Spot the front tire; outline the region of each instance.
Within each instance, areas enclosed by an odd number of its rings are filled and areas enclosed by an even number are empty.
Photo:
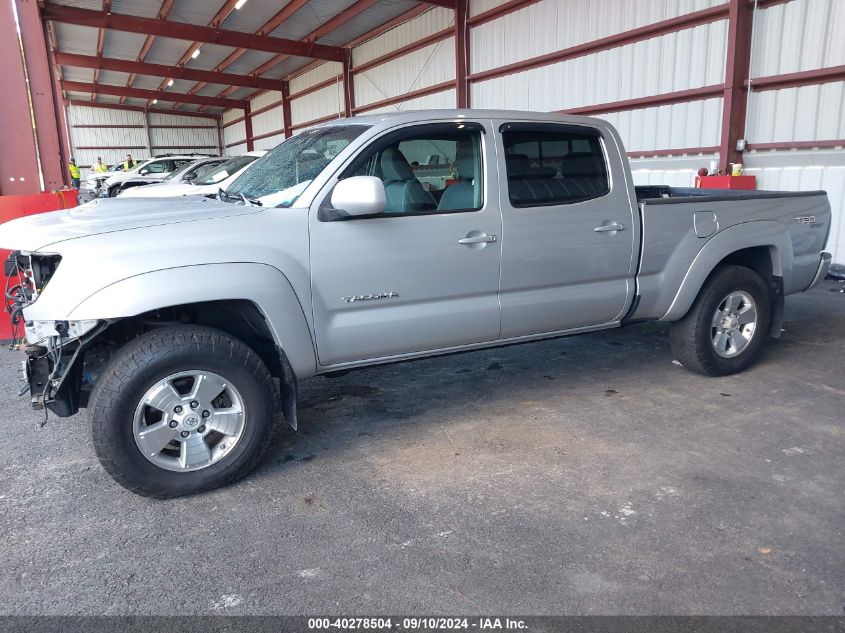
[[[737,373],[747,368],[757,360],[767,337],[771,314],[771,297],[764,280],[754,271],[745,267],[732,265],[720,268],[708,279],[689,311],[682,319],[672,324],[670,331],[670,341],[673,353],[683,366],[695,372],[709,376],[719,376]]]
[[[169,326],[147,333],[125,345],[111,361],[94,388],[89,413],[95,450],[103,467],[116,482],[134,493],[149,497],[168,498],[198,493],[229,484],[246,475],[257,465],[269,447],[277,400],[275,384],[266,366],[254,352],[242,342],[218,330],[196,326]]]

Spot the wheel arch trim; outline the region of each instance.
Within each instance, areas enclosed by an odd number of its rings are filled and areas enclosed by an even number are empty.
[[[732,226],[720,232],[710,239],[695,257],[667,311],[659,320],[664,321],[676,321],[688,312],[711,273],[727,258],[733,254],[754,247],[768,247],[771,258],[772,274],[783,279],[784,285],[788,287],[792,277],[792,265],[793,255],[792,242],[786,228],[782,223],[774,221],[755,221]]]
[[[288,279],[281,271],[269,265],[256,263],[216,263],[157,269],[117,281],[91,294],[70,311],[68,319],[115,319],[132,317],[151,311],[175,306],[212,301],[243,300],[252,302],[265,318],[277,346],[282,349],[296,378],[310,377],[316,373],[316,357],[312,334],[300,301]]]

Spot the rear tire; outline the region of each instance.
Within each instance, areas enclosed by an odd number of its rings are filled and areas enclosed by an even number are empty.
[[[201,326],[168,326],[145,334],[125,345],[110,362],[95,386],[89,411],[96,454],[103,467],[118,484],[139,495],[161,498],[170,498],[202,492],[232,483],[249,473],[260,461],[269,447],[275,416],[277,397],[275,384],[266,366],[252,349],[224,332]]]
[[[719,376],[732,374],[745,370],[757,360],[767,337],[771,315],[771,299],[769,289],[759,274],[749,268],[731,265],[723,267],[714,272],[704,285],[688,313],[680,320],[672,324],[670,331],[670,341],[673,353],[683,366],[698,373],[709,376]]]

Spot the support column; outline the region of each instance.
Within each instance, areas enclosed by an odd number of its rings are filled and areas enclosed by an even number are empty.
[[[143,112],[144,135],[147,152],[148,155],[151,159],[153,156],[153,147],[151,141],[151,136],[149,124],[148,113],[146,107]]]
[[[455,8],[455,48],[456,72],[455,76],[456,98],[456,108],[470,108],[470,102],[467,79],[469,54],[469,32],[467,22],[467,16],[468,0],[457,0]]]
[[[344,48],[343,71],[342,78],[344,89],[344,114],[347,118],[353,116],[354,106],[354,78],[351,72],[352,64],[352,51],[348,48]]]
[[[290,92],[289,81],[283,79],[281,88],[282,96],[282,102],[284,126],[285,138],[290,138],[292,135],[292,124],[290,100]]]
[[[40,192],[38,163],[36,151],[34,132],[29,111],[29,102],[21,50],[14,18],[11,2],[0,2],[0,59],[5,60],[0,66],[0,84],[3,88],[3,110],[0,122],[0,194],[30,194]]]
[[[67,178],[62,159],[60,135],[53,91],[54,84],[51,74],[44,28],[40,16],[37,2],[33,0],[15,0],[27,74],[34,119],[39,160],[46,190],[58,189],[65,185]]]
[[[729,16],[726,69],[720,147],[720,168],[727,170],[728,163],[742,162],[742,151],[737,150],[737,141],[745,137],[745,124],[748,101],[748,89],[745,85],[750,73],[751,43],[754,5],[744,0],[729,0]]]
[[[217,146],[218,151],[218,155],[223,156],[224,154],[223,142],[222,127],[222,116],[218,116],[216,119]]]
[[[253,132],[250,101],[246,100],[243,103],[246,143],[247,151],[253,151],[254,147],[253,136]]]

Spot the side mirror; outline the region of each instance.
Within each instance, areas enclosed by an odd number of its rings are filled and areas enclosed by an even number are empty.
[[[194,181],[197,177],[197,176],[196,172],[187,172],[181,179],[185,182],[190,182]]]
[[[148,174],[150,172],[146,169],[143,169],[139,172],[141,176],[144,176]]]
[[[372,176],[356,176],[341,180],[335,186],[331,196],[331,205],[335,210],[344,212],[350,216],[361,216],[378,214],[384,211],[386,204],[385,188],[381,180]]]

